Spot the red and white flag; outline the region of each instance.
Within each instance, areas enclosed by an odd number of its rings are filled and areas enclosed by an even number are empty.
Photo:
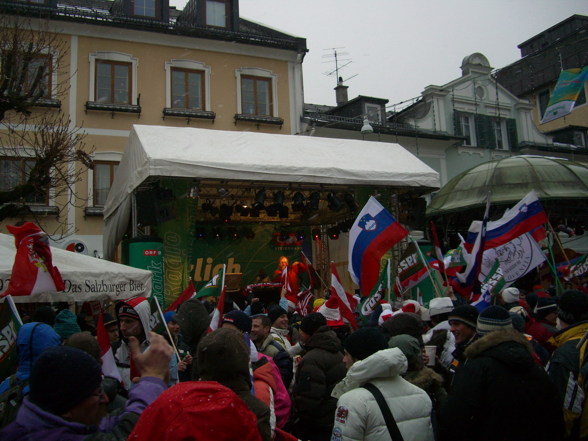
[[[355,318],[354,312],[359,302],[350,294],[345,291],[342,285],[334,262],[331,262],[331,295],[337,297],[339,301],[339,307],[341,314],[349,323],[354,330],[358,328]]]
[[[165,312],[176,311],[179,306],[184,302],[194,297],[196,293],[192,280],[190,280],[188,285],[181,295],[177,297],[175,301],[165,310]]]
[[[209,333],[219,328],[221,324],[224,312],[224,308],[226,292],[225,281],[225,273],[226,267],[224,264],[223,266],[221,278],[221,282],[220,286],[222,291],[218,298],[216,306],[209,326],[208,333]]]
[[[97,324],[97,340],[101,350],[102,370],[103,375],[117,379],[119,382],[123,382],[117,367],[109,337],[104,324],[103,313],[100,313]]]
[[[64,291],[65,287],[63,280],[58,270],[52,263],[52,257],[46,234],[35,223],[27,222],[19,226],[6,225],[8,230],[15,238],[16,254],[8,287],[4,295],[25,296],[39,293]]]

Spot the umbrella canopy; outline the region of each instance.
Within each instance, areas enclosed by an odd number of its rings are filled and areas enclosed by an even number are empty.
[[[521,155],[488,162],[478,165],[464,172],[450,180],[432,199],[426,211],[426,216],[429,218],[481,207],[485,204],[487,192],[492,191],[492,205],[514,204],[523,198],[530,190],[534,190],[541,201],[557,201],[573,199],[584,199],[584,204],[588,196],[588,168],[580,163],[560,158],[526,155]]]

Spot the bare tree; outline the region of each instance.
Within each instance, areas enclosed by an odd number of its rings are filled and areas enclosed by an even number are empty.
[[[0,164],[3,164],[4,182],[0,182],[0,221],[8,218],[31,217],[38,222],[32,206],[48,198],[49,192],[56,202],[58,214],[66,208],[73,208],[85,202],[86,198],[75,191],[75,185],[92,165],[91,150],[86,147],[81,127],[75,128],[59,108],[47,108],[42,106],[59,107],[59,98],[66,96],[69,85],[67,58],[67,45],[58,33],[49,29],[49,21],[10,16],[0,18]],[[61,230],[58,234],[72,234]]]
[[[63,95],[67,90],[69,79],[67,75],[62,75],[68,70],[67,59],[67,46],[65,40],[60,37],[59,33],[49,29],[49,20],[33,20],[16,16],[6,16],[0,16],[0,120],[4,119],[7,112],[12,111],[26,115],[30,115],[32,107],[39,104],[49,102],[55,97]]]
[[[11,188],[0,192],[0,220],[10,217],[16,217],[33,213],[28,204],[37,197],[46,198],[49,188],[54,199],[60,202],[60,209],[70,206],[75,207],[85,202],[85,198],[78,196],[74,188],[75,184],[80,181],[88,168],[92,168],[91,151],[87,150],[84,140],[84,135],[79,128],[71,128],[69,120],[59,111],[48,111],[36,116],[21,118],[18,124],[3,123],[6,132],[0,143],[5,156],[17,161],[17,167],[24,167],[26,182],[10,186]]]

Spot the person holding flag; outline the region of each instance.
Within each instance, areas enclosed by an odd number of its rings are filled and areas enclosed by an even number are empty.
[[[133,379],[139,376],[136,365],[133,361],[128,343],[130,337],[134,337],[139,340],[141,352],[145,352],[148,348],[150,343],[150,331],[155,328],[151,319],[151,306],[148,299],[144,297],[137,297],[131,299],[119,302],[116,306],[116,313],[119,323],[121,335],[121,344],[115,354],[115,360],[118,368],[125,388],[129,390],[133,383]],[[178,379],[177,362],[176,357],[172,357],[170,363],[170,377],[169,382],[171,386],[176,383]]]

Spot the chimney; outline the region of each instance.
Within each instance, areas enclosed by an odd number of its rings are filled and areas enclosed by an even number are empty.
[[[342,77],[339,77],[337,85],[334,89],[336,92],[336,100],[337,106],[339,106],[343,105],[348,102],[348,91],[347,93],[348,86],[343,85],[343,81]]]

